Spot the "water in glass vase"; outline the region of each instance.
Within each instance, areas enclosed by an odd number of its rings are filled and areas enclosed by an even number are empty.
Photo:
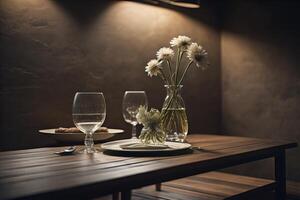
[[[184,142],[185,139],[188,132],[188,122],[185,108],[168,108],[170,109],[163,108],[162,110],[165,116],[162,120],[162,124],[163,128],[166,133],[168,142],[169,141],[177,141]]]
[[[165,85],[165,86],[167,90],[167,95],[163,104],[162,109],[162,127],[167,136],[166,140],[171,141],[184,142],[185,139],[188,133],[188,122],[184,101],[180,93],[182,86],[183,85]]]

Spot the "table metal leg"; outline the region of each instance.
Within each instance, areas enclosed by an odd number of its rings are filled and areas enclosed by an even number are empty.
[[[157,183],[156,185],[155,183],[155,187],[156,191],[161,191],[161,183]]]
[[[275,171],[276,189],[276,196],[277,200],[284,200],[286,196],[286,167],[285,152],[286,151],[282,150],[275,154]]]
[[[112,195],[112,200],[119,200],[119,192],[114,192]]]
[[[121,194],[121,200],[131,200],[131,190],[127,190],[129,191],[122,191]]]

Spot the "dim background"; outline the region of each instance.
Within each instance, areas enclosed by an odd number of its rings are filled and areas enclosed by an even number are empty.
[[[104,126],[124,129],[127,134],[122,137],[128,137],[132,127],[123,120],[121,110],[123,93],[127,90],[146,90],[151,107],[161,108],[166,92],[160,80],[148,77],[144,71],[145,64],[155,56],[156,51],[161,47],[168,46],[171,39],[179,35],[187,35],[204,47],[209,53],[210,68],[204,72],[193,66],[185,81],[182,95],[186,103],[190,133],[235,135],[273,139],[286,139],[299,142],[300,138],[300,64],[299,13],[300,4],[296,1],[258,1],[253,0],[239,1],[201,1],[201,9],[175,8],[171,6],[160,7],[143,3],[129,1],[39,0],[0,0],[0,7],[0,102],[1,107],[0,126],[0,150],[8,150],[57,145],[54,140],[37,134],[38,129],[73,126],[71,109],[74,95],[77,91],[103,91],[107,104],[107,116]],[[273,160],[268,160],[232,168],[228,170],[244,174],[271,178],[273,171]],[[287,152],[287,175],[289,180],[300,181],[299,148]]]

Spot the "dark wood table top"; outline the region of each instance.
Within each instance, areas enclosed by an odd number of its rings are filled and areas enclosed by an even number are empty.
[[[60,147],[42,148],[14,151],[0,152],[0,199],[37,198],[48,199],[71,198],[79,199],[88,198],[109,194],[116,191],[125,191],[143,186],[171,180],[235,165],[255,160],[271,157],[278,151],[298,146],[294,142],[268,140],[240,137],[234,137],[230,136],[194,134],[188,136],[188,142],[195,146],[199,146],[203,150],[195,150],[187,154],[167,156],[137,157],[112,156],[101,153],[91,155],[85,154],[79,154],[67,156],[58,156],[53,153],[64,148]]]

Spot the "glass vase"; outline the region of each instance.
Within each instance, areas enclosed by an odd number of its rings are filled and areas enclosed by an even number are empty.
[[[160,145],[165,143],[166,137],[166,136],[163,130],[162,129],[161,125],[154,127],[144,127],[141,131],[141,135],[140,133],[139,139],[140,139],[142,143],[146,144],[155,145]]]
[[[183,98],[181,96],[181,90],[183,86],[181,85],[165,85],[167,91],[167,95],[163,104],[162,111],[162,127],[164,131],[166,134],[166,140],[169,141],[184,142],[188,132],[188,123],[185,106]]]

